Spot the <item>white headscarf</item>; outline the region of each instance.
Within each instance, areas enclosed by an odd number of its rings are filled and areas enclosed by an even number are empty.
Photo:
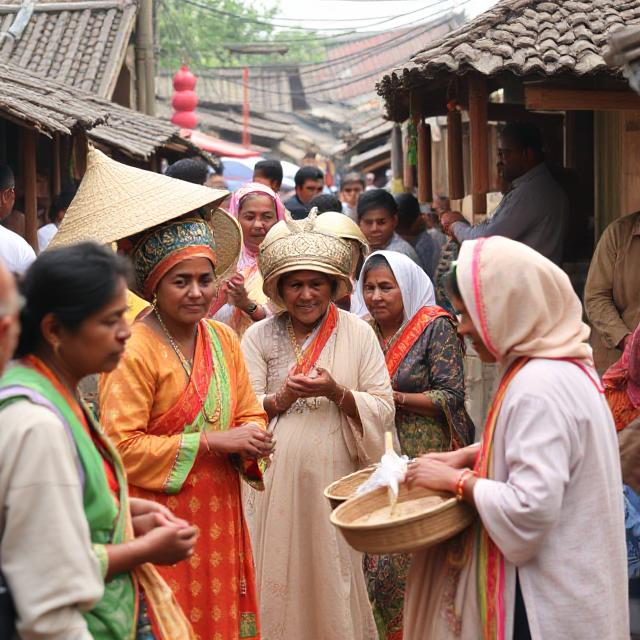
[[[415,262],[405,255],[395,251],[379,250],[370,254],[364,264],[357,289],[357,295],[364,301],[364,281],[367,262],[377,255],[383,256],[389,264],[401,291],[403,301],[405,322],[409,320],[423,307],[436,306],[434,287],[429,277]]]

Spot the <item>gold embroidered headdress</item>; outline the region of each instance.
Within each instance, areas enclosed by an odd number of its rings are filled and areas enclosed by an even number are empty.
[[[258,264],[264,280],[263,291],[270,299],[280,306],[285,306],[278,290],[278,283],[281,276],[294,271],[306,270],[324,273],[336,277],[338,284],[334,299],[339,299],[351,291],[351,284],[349,277],[352,256],[351,247],[347,242],[333,235],[316,230],[317,209],[313,209],[306,219],[298,221],[288,218],[274,225],[261,244],[258,259]]]

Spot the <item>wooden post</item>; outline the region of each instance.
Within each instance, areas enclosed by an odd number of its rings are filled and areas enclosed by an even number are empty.
[[[38,252],[38,248],[37,231],[38,227],[37,212],[37,160],[36,156],[37,142],[37,132],[32,129],[22,128],[23,177],[25,210],[25,238],[29,244],[33,247],[34,251]]]
[[[487,200],[486,195],[489,189],[488,144],[488,119],[487,115],[488,99],[488,94],[485,77],[478,74],[473,73],[468,76],[469,102],[468,106],[470,135],[471,185],[473,216],[487,213]]]
[[[404,138],[403,153],[404,162],[403,167],[403,186],[405,192],[412,192],[415,185],[414,172],[414,168],[410,161],[410,133],[408,128],[407,133]]]
[[[391,189],[393,193],[399,193],[403,191],[403,158],[402,135],[401,126],[397,123],[395,123],[392,130],[391,137],[391,154],[392,176],[392,182]]]
[[[462,138],[462,123],[461,114],[454,103],[450,104],[447,116],[447,150],[448,168],[449,198],[455,200],[464,198],[464,184],[463,161]]]
[[[433,201],[433,193],[431,131],[431,127],[421,119],[418,125],[417,158],[417,169],[418,199],[421,204],[429,203]]]
[[[72,144],[73,144],[72,150],[73,160],[73,179],[80,181],[82,178],[86,170],[87,156],[87,139],[84,132],[79,132],[74,136]]]
[[[52,200],[62,191],[61,178],[61,147],[59,134],[54,134],[53,137],[51,147],[52,151],[51,160],[51,196]]]

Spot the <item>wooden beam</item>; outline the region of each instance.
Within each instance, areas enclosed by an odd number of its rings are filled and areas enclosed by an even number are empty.
[[[449,199],[461,199],[465,197],[464,188],[463,155],[462,140],[462,122],[461,113],[457,108],[453,107],[447,114],[447,151],[448,169]]]
[[[417,154],[417,169],[418,199],[421,204],[429,203],[433,201],[432,153],[431,127],[422,120],[418,123]]]
[[[37,142],[37,132],[33,129],[22,128],[23,178],[25,213],[25,238],[35,251],[38,252],[38,248],[37,231],[38,227],[37,212],[37,160],[36,156]]]
[[[485,77],[475,74],[470,74],[468,78],[469,98],[468,111],[469,115],[472,206],[473,216],[487,213],[487,202],[486,195],[489,189],[488,144],[488,121],[487,117],[488,95]]]
[[[563,111],[573,110],[578,111],[586,110],[591,111],[617,111],[640,110],[640,97],[631,91],[617,91],[570,89],[540,85],[525,85],[525,104],[527,109],[543,109]]]

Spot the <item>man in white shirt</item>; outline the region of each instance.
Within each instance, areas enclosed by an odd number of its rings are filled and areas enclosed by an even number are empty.
[[[0,225],[0,256],[9,271],[19,276],[23,275],[36,257],[35,252],[22,237]],[[0,162],[0,222],[4,221],[12,212],[15,201],[15,180],[13,172],[8,165]]]
[[[44,251],[56,234],[61,223],[74,197],[76,192],[76,188],[69,188],[57,195],[52,204],[49,214],[49,223],[41,227],[38,231],[38,238],[39,252]]]

